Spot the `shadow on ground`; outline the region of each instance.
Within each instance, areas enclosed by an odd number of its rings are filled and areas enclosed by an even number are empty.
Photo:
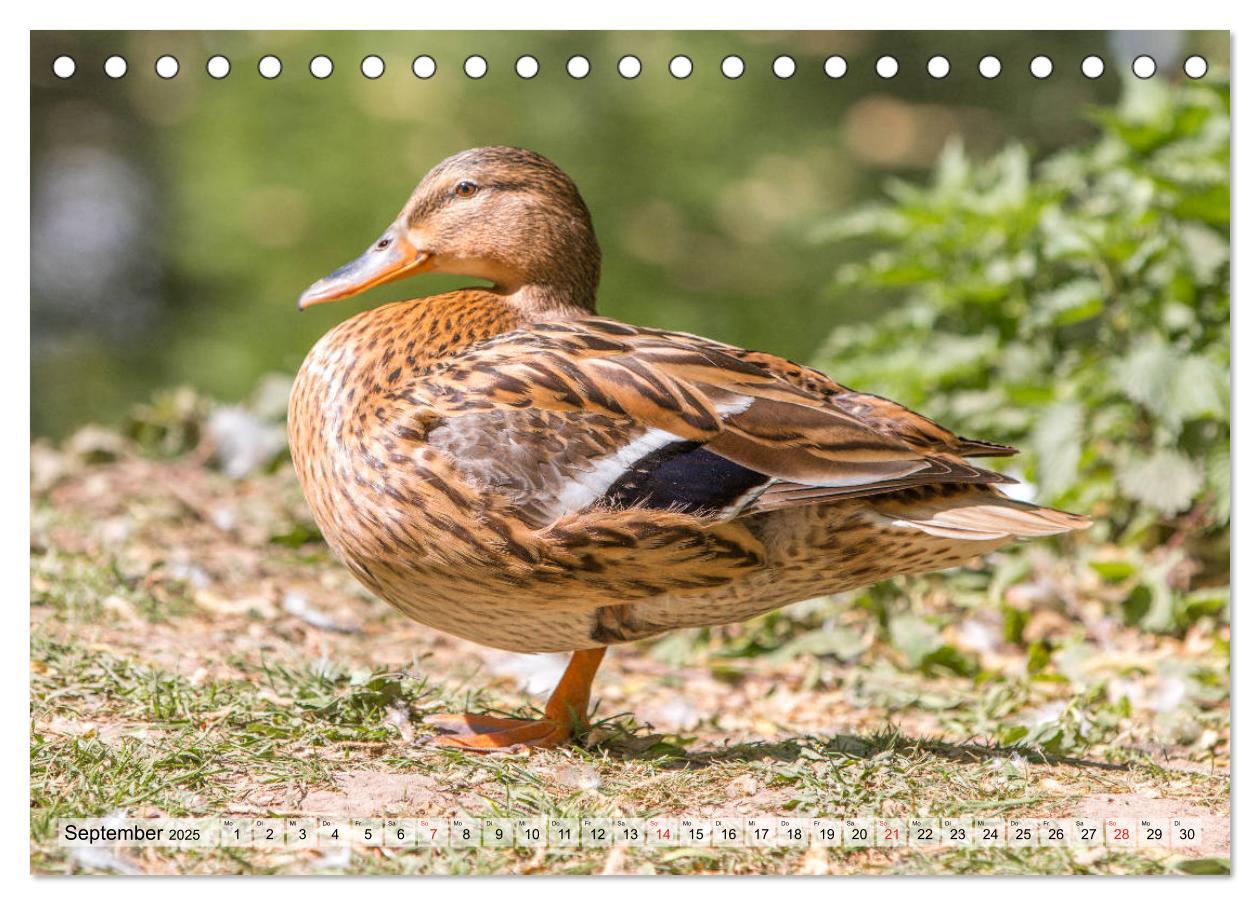
[[[980,742],[951,743],[940,738],[909,736],[894,728],[869,735],[840,734],[826,738],[804,736],[773,742],[751,742],[693,751],[686,749],[680,742],[661,735],[632,735],[616,736],[600,743],[598,747],[613,756],[627,761],[665,758],[659,765],[666,770],[702,767],[722,763],[748,763],[762,761],[789,763],[800,760],[805,748],[819,753],[840,755],[868,760],[888,751],[906,755],[923,753],[964,763],[973,763],[1018,757],[1035,764],[1115,771],[1129,771],[1131,765],[1058,755],[1033,748]]]

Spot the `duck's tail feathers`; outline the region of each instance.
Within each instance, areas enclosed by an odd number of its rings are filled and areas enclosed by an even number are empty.
[[[985,487],[961,494],[909,501],[890,499],[872,500],[872,506],[880,517],[899,527],[912,527],[931,535],[946,538],[981,541],[1044,537],[1087,528],[1092,524],[1091,520],[1082,516],[1007,498],[997,490]]]

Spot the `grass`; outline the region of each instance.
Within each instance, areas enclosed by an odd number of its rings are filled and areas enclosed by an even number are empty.
[[[745,626],[689,633],[615,651],[597,681],[598,719],[581,746],[527,755],[478,756],[425,745],[425,714],[476,707],[514,714],[535,713],[542,699],[520,689],[537,678],[538,664],[447,638],[410,622],[360,590],[314,537],[288,470],[236,482],[191,459],[159,461],[125,453],[88,466],[61,451],[37,447],[32,518],[31,865],[36,873],[632,873],[1153,874],[1228,869],[1229,759],[1228,624],[1207,616],[1175,634],[1147,633],[1116,619],[1106,583],[1088,584],[1089,569],[1029,554],[1024,583],[1063,579],[1074,590],[1018,612],[1045,630],[1004,638],[1001,613],[1019,594],[991,597],[997,563],[983,583],[962,576],[907,582],[849,600],[812,602]],[[612,816],[617,815],[1202,816],[1212,829],[1202,850],[917,849],[451,849],[417,852],[356,848],[348,852],[130,849],[103,860],[85,860],[53,842],[57,818],[114,814],[137,816]],[[975,624],[998,626],[974,644]]]

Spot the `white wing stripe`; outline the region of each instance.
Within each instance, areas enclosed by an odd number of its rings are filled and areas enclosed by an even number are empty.
[[[552,518],[583,510],[604,496],[611,487],[636,463],[651,453],[675,443],[683,442],[683,438],[661,429],[651,428],[615,452],[591,461],[590,468],[568,480],[557,496],[551,510]]]

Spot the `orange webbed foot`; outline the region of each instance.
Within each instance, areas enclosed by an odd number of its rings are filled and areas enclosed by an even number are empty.
[[[589,703],[591,682],[605,652],[603,648],[576,651],[573,655],[562,678],[547,703],[544,718],[537,720],[514,719],[474,714],[435,714],[426,719],[427,723],[447,733],[434,739],[435,744],[478,752],[514,751],[526,748],[547,748],[557,746],[572,739],[575,726],[585,726]]]
[[[543,748],[554,747],[570,739],[572,734],[569,726],[550,719],[531,720],[502,718],[475,714],[437,714],[425,719],[428,724],[450,733],[438,736],[433,741],[437,745],[484,753],[499,751],[515,751],[527,748]]]

